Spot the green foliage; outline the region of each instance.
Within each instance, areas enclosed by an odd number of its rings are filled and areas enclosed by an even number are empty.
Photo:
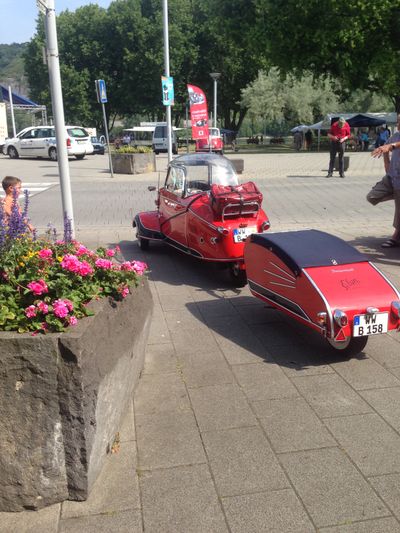
[[[128,294],[129,288],[138,284],[138,277],[144,272],[146,265],[140,262],[118,262],[114,260],[118,250],[107,250],[101,247],[94,252],[75,241],[68,243],[61,241],[53,243],[45,239],[34,241],[26,236],[15,240],[3,250],[0,260],[0,330],[9,331],[44,333],[65,331],[66,327],[75,325],[77,320],[91,314],[86,305],[92,300],[104,297],[120,300]]]
[[[122,146],[114,150],[114,153],[119,154],[126,154],[145,153],[150,153],[152,152],[152,148],[147,146],[140,146],[136,147],[130,146]]]

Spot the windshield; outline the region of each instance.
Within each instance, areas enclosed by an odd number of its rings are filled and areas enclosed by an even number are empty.
[[[209,128],[209,135],[212,136],[219,137],[220,135],[219,129],[217,128]]]
[[[202,190],[209,190],[212,184],[227,186],[235,186],[239,185],[239,179],[231,162],[226,158],[219,155],[209,154],[194,154],[176,158],[171,166],[175,168],[175,164],[184,170],[187,182],[189,187],[192,182],[202,182],[205,186]]]

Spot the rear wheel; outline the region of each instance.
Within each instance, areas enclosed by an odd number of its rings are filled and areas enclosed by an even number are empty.
[[[10,158],[13,159],[17,159],[19,158],[19,154],[17,150],[14,146],[10,146],[7,152]]]
[[[234,286],[240,288],[240,287],[244,287],[247,283],[247,277],[246,272],[243,268],[242,270],[237,263],[232,263],[229,267],[229,272],[230,278]]]
[[[349,356],[358,355],[365,347],[368,341],[368,336],[363,336],[361,337],[352,337],[347,339],[347,341],[341,342],[335,341],[331,339],[327,339],[328,343],[343,356]]]
[[[84,158],[86,154],[78,154],[80,155],[75,155],[76,159],[80,160],[84,159]]]
[[[148,250],[149,246],[150,243],[148,239],[144,239],[138,236],[137,238],[138,240],[138,244],[141,250],[144,251]]]
[[[57,151],[55,147],[51,147],[49,150],[49,158],[53,161],[57,161]]]

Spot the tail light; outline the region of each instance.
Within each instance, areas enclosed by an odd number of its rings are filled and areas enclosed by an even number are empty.
[[[339,309],[338,309],[334,311],[333,316],[333,317],[335,321],[339,327],[343,327],[347,326],[348,322],[348,318],[345,312]]]
[[[392,301],[391,306],[391,312],[393,313],[396,318],[400,318],[400,301]]]
[[[261,232],[263,232],[269,229],[270,227],[270,223],[267,219],[267,221],[264,221],[261,225]]]
[[[69,138],[68,137],[66,141],[67,147],[68,148],[72,147],[71,146],[71,139]]]
[[[225,235],[225,236],[229,234],[229,230],[226,228],[222,227],[218,227],[218,232],[223,235]]]

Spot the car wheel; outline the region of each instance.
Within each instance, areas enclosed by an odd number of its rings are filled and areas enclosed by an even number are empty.
[[[239,288],[244,287],[247,283],[247,277],[246,270],[241,269],[237,263],[232,263],[229,267],[229,272],[230,278],[234,286]]]
[[[17,159],[19,158],[19,154],[17,150],[14,146],[10,146],[7,151],[8,154],[11,159]]]
[[[150,243],[148,239],[144,239],[139,237],[137,237],[138,241],[138,244],[141,250],[144,251],[148,250],[149,246]]]
[[[51,147],[49,150],[49,158],[53,161],[57,161],[57,151],[55,147]]]
[[[154,151],[155,155],[158,155],[159,153],[159,151]]]
[[[76,159],[80,160],[84,159],[84,158],[86,154],[80,154],[75,156],[76,158]]]
[[[331,339],[327,339],[328,343],[332,346],[338,354],[345,356],[354,356],[359,354],[365,347],[368,341],[368,336],[364,336],[360,337],[351,337],[346,341],[342,342],[338,342]]]

